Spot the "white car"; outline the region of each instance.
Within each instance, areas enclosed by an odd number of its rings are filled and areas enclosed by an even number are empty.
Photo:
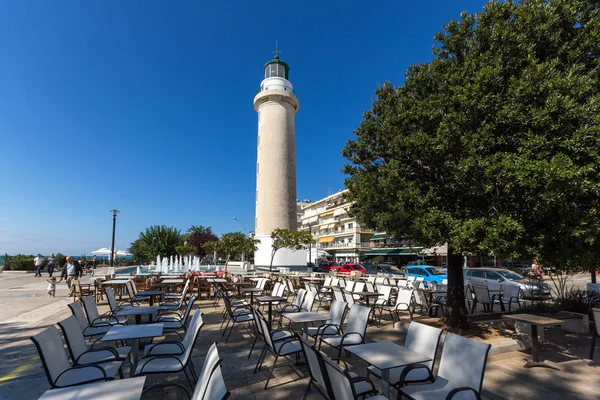
[[[514,272],[507,269],[493,268],[464,268],[464,275],[465,285],[468,282],[486,284],[489,290],[499,290],[504,286],[510,284],[515,284],[519,286],[519,297],[523,298],[542,297],[550,297],[551,293],[550,286],[546,283],[528,279]]]

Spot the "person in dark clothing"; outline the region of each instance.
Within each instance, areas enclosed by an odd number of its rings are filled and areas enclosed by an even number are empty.
[[[66,262],[61,273],[60,282],[64,279],[66,279],[69,289],[69,293],[68,297],[72,296],[74,289],[72,283],[73,280],[78,280],[82,273],[82,269],[79,264],[74,262],[72,256],[68,256],[66,259]]]
[[[49,277],[52,277],[54,271],[55,265],[55,257],[54,253],[51,253],[47,260],[48,261],[47,268],[49,275]]]

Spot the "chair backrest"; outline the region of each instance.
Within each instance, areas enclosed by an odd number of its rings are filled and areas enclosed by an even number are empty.
[[[321,355],[317,349],[313,345],[308,342],[303,335],[300,340],[304,354],[308,364],[309,372],[314,384],[331,398],[336,398],[330,394],[329,383],[327,379],[327,374],[324,370],[325,368],[323,360]]]
[[[354,286],[353,291],[354,293],[363,292],[365,287],[365,282],[356,282]]]
[[[485,285],[478,284],[474,283],[471,283],[471,287],[473,288],[477,301],[483,303],[489,303],[491,302],[489,294],[488,287]]]
[[[339,286],[340,281],[339,278],[335,277],[331,279],[331,286]]]
[[[258,308],[252,305],[251,309],[254,317],[254,323],[256,327],[258,334],[262,336],[264,333],[262,330],[262,326],[259,321],[259,318],[263,317],[262,314]]]
[[[310,283],[306,283],[306,287],[308,292],[318,293],[318,290],[315,284]]]
[[[259,280],[256,285],[256,288],[265,290],[264,289],[265,285],[267,281],[267,279],[265,278],[259,278]]]
[[[181,320],[182,327],[183,326],[186,324],[186,323],[192,308],[192,307],[196,300],[196,296],[194,295],[192,295],[189,300],[187,305],[186,310]]]
[[[448,333],[445,338],[439,367],[438,376],[448,380],[449,384],[449,388],[468,387],[474,388],[480,393],[482,384],[488,355],[491,345],[486,343],[477,341],[454,334]]]
[[[408,280],[406,279],[398,279],[396,283],[397,286],[400,287],[407,287]]]
[[[282,297],[284,296],[286,288],[286,285],[284,284],[280,284],[279,289],[276,293],[275,296]]]
[[[71,309],[72,313],[76,318],[78,322],[82,332],[89,326],[85,316],[84,313],[81,303],[78,301],[76,301],[67,305]]]
[[[293,283],[291,279],[286,279],[286,282],[287,288],[290,294],[294,294],[295,292]]]
[[[385,281],[384,277],[376,277],[375,282],[375,284],[384,284],[384,279]]]
[[[368,282],[372,284],[375,283],[376,277],[374,276],[369,276],[367,279]]]
[[[271,296],[278,296],[278,294],[277,294],[282,283],[276,282],[272,289]]]
[[[369,281],[370,282],[366,282],[366,290],[370,292],[374,292],[375,290],[374,284],[373,283]]]
[[[314,301],[316,297],[317,293],[311,291],[306,293],[303,304],[301,307],[302,308],[306,309],[307,311],[311,311],[313,307]]]
[[[215,342],[208,350],[201,372],[198,376],[198,380],[194,392],[191,397],[191,400],[218,399],[223,399],[227,397],[227,390],[225,386],[221,372],[221,363],[222,361],[219,356],[216,344]]]
[[[184,302],[188,291],[189,291],[190,287],[190,280],[188,279],[185,284],[183,289],[182,292],[179,302],[181,305]]]
[[[411,304],[413,296],[413,290],[408,288],[399,287],[396,302],[396,308],[400,305],[406,305],[407,309]]]
[[[345,278],[344,277],[340,277],[339,280],[339,284],[338,282],[339,287],[344,288],[346,287],[347,282]]]
[[[336,301],[346,302],[345,301],[344,296],[341,289],[338,287],[333,287],[333,294]]]
[[[323,285],[324,286],[329,287],[327,286],[331,286],[332,278],[330,277],[326,277],[324,282]]]
[[[304,301],[305,296],[307,292],[305,289],[299,289],[299,290],[296,297],[294,305],[298,307],[299,308],[301,308]]]
[[[427,299],[423,289],[421,288],[417,288],[413,290],[414,295],[415,303],[420,306],[427,305]]]
[[[63,343],[56,327],[52,325],[47,328],[43,331],[34,336],[30,337],[37,349],[46,373],[46,375],[52,387],[62,372],[72,367],[69,363],[68,358],[65,352]]]
[[[387,302],[389,300],[391,293],[392,287],[388,285],[384,285],[380,287],[379,293],[383,294],[376,300],[378,301],[383,300]]]
[[[347,302],[337,300],[333,300],[330,306],[328,324],[334,324],[340,326],[342,325],[347,308]]]
[[[354,281],[347,281],[345,287],[344,287],[346,291],[353,292],[354,287],[355,283]]]
[[[89,324],[92,325],[95,320],[100,317],[97,307],[97,305],[93,296],[86,296],[81,299],[87,318]]]
[[[423,363],[432,370],[435,359],[442,331],[441,329],[430,326],[413,321],[411,321],[407,333],[404,346],[408,349],[425,356],[431,358],[432,361]]]
[[[73,315],[57,323],[62,331],[71,357],[74,364],[78,357],[89,349],[78,322],[77,318]]]
[[[133,286],[131,281],[127,281],[125,284],[126,289],[129,296],[132,301],[135,296],[133,289],[132,285]]]
[[[354,387],[351,381],[351,378],[347,371],[343,369],[335,362],[328,357],[322,355],[322,358],[329,383],[331,388],[331,392],[335,394],[335,399],[340,399],[349,400],[356,399],[357,397]]]
[[[202,317],[202,313],[198,308],[193,315],[188,328],[183,339],[181,343],[185,347],[183,348],[193,347],[196,339],[197,339],[197,333],[203,328],[204,322]]]
[[[113,289],[109,286],[108,286],[104,288],[104,290],[106,294],[109,306],[109,307],[113,313],[118,308],[118,304],[116,299],[114,293]]]
[[[345,299],[345,300],[349,307],[353,307],[355,303],[354,300],[352,293],[349,291],[344,291]]]
[[[600,308],[594,308],[593,306],[592,311],[594,320],[595,334],[596,335],[600,336]]]
[[[350,310],[346,327],[344,333],[356,332],[361,334],[364,339],[366,332],[368,320],[369,314],[370,316],[371,309],[367,307],[358,305],[354,305]]]
[[[514,297],[518,298],[520,286],[516,284],[512,283],[505,283],[503,286],[503,297],[505,301],[509,301],[512,297]]]
[[[407,281],[415,281],[416,277],[414,276],[408,276],[407,279]]]
[[[258,324],[260,324],[260,330],[262,331],[265,342],[265,344],[271,348],[273,351],[274,349],[273,340],[267,322],[263,316],[259,313],[254,314],[258,317],[257,325]]]

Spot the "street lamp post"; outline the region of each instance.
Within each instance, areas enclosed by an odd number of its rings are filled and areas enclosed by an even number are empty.
[[[244,236],[248,235],[247,234],[247,231],[246,226],[243,222],[235,217],[233,217],[233,220],[235,220],[242,224],[244,231]],[[242,252],[242,262],[245,262],[245,252]]]
[[[111,258],[110,263],[111,269],[114,265],[115,245],[115,235],[116,221],[116,217],[119,213],[121,211],[114,209],[109,211],[113,214],[113,222],[112,237]]]

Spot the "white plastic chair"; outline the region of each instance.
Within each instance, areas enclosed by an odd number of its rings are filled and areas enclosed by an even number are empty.
[[[371,394],[376,394],[377,390],[372,382],[368,378],[360,377],[354,373],[350,373],[341,367],[334,361],[328,357],[322,356],[323,362],[332,393],[334,394],[334,399],[352,400],[359,399],[359,396],[365,396]],[[379,395],[367,397],[372,400],[379,399],[386,399],[386,397]]]
[[[382,309],[389,312],[391,316],[393,321],[395,320],[393,314],[395,311],[400,321],[400,315],[398,314],[402,311],[406,311],[409,312],[410,318],[413,319],[413,310],[412,306],[413,298],[413,290],[405,287],[399,287],[397,295],[395,305],[383,306]]]
[[[324,324],[318,327],[306,327],[305,333],[311,337],[315,337],[315,345],[317,341],[317,338],[322,335],[334,335],[339,333],[347,310],[347,305],[344,301],[334,300],[331,304],[329,311],[328,320],[326,320]]]
[[[233,307],[229,298],[224,296],[225,307],[227,314],[226,320],[227,322],[223,331],[222,336],[226,333],[230,323],[232,323],[232,325],[226,339],[226,344],[234,328],[236,323],[240,323],[245,322],[251,323],[254,318],[251,311],[248,306],[243,306]],[[221,324],[221,329],[223,326],[224,320]]]
[[[516,284],[505,284],[503,287],[503,295],[501,300],[503,304],[507,304],[509,313],[511,310],[511,306],[516,303],[520,311],[521,307],[519,297],[519,286]]]
[[[157,323],[161,323],[163,326],[163,332],[174,332],[181,338],[180,330],[184,330],[188,329],[186,325],[193,306],[196,300],[196,296],[192,295],[189,300],[185,311],[183,315],[175,314],[171,316],[167,315],[160,315],[156,320]]]
[[[422,368],[410,370],[406,375],[402,374],[406,367],[393,368],[389,372],[389,380],[391,385],[396,386],[401,380],[404,384],[411,383],[433,382],[433,378],[428,371],[433,371],[434,364],[442,331],[441,329],[411,321],[406,336],[404,347],[407,349],[422,355],[432,360],[421,364],[428,368]],[[368,366],[368,376],[371,373],[381,379],[381,371],[377,368],[373,366]]]
[[[181,309],[185,304],[186,297],[189,290],[190,284],[188,279],[185,285],[181,294],[177,300],[177,298],[173,299],[176,301],[167,301],[159,303],[159,311],[177,311]]]
[[[70,366],[64,347],[56,326],[49,326],[45,330],[30,338],[35,345],[41,360],[48,380],[52,388],[60,388],[101,381],[112,380],[120,370],[122,362],[118,361],[112,361],[99,364],[83,365]]]
[[[196,310],[190,321],[190,324],[182,341],[174,341],[166,340],[155,343],[148,344],[144,348],[143,356],[145,357],[149,356],[170,355],[179,355],[183,353],[188,346],[194,346],[194,342],[197,338],[196,332],[202,329],[204,322],[202,317],[202,313],[200,310]]]
[[[434,381],[429,384],[412,385],[402,387],[404,383],[399,381],[400,395],[416,400],[450,400],[456,397],[464,400],[464,392],[469,392],[479,399],[482,387],[487,358],[491,345],[450,333],[448,333],[444,341],[438,374]],[[408,373],[420,368],[425,368],[432,377],[434,375],[427,367],[420,365],[413,365],[405,368]]]
[[[593,316],[594,322],[592,336],[592,340],[589,359],[593,360],[593,358],[595,350],[595,346],[597,337],[600,336],[600,308],[591,308],[591,309]]]

